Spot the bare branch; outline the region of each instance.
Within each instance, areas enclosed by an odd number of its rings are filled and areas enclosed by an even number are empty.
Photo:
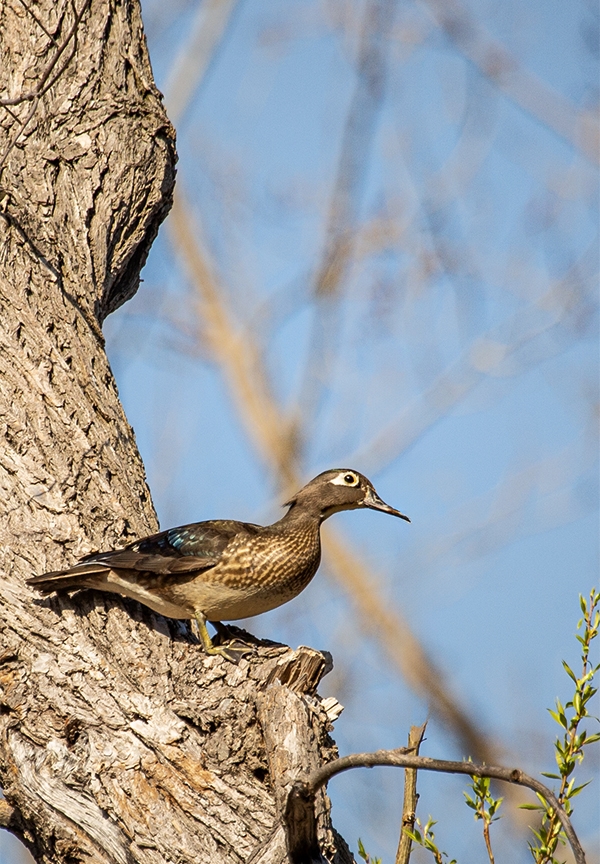
[[[352,251],[354,225],[360,203],[360,194],[379,112],[385,91],[386,68],[385,43],[392,23],[395,7],[395,0],[374,0],[367,7],[359,52],[357,68],[357,81],[343,136],[337,176],[331,203],[324,256],[318,270],[314,289],[317,296],[329,296],[337,294],[341,286]]]
[[[195,289],[197,320],[203,322],[203,335],[226,380],[233,398],[250,437],[267,467],[271,468],[284,488],[293,487],[297,481],[298,471],[297,452],[297,431],[294,421],[284,417],[270,389],[267,372],[261,360],[260,350],[242,329],[236,326],[225,299],[225,292],[200,240],[201,230],[183,201],[180,183],[169,221],[174,242],[182,254]]]
[[[393,750],[382,750],[371,753],[352,754],[335,760],[312,772],[306,781],[296,783],[290,795],[291,800],[314,796],[333,776],[353,768],[391,765],[398,767],[480,777],[487,777],[526,787],[540,794],[557,815],[573,851],[577,864],[585,864],[585,854],[567,814],[552,791],[539,781],[526,774],[518,768],[512,769],[499,766],[436,759],[408,754],[407,748],[400,748]],[[288,804],[288,809],[292,809],[293,804]]]
[[[36,22],[40,28],[44,33],[53,43],[57,47],[59,46],[55,38],[49,31],[28,4],[23,0],[18,0],[27,12]]]
[[[323,545],[331,568],[338,581],[349,591],[361,627],[373,638],[377,639],[394,665],[398,668],[407,684],[423,698],[429,701],[431,710],[457,737],[466,752],[484,761],[497,758],[496,750],[492,743],[461,706],[459,701],[448,687],[441,672],[432,661],[402,614],[381,596],[379,581],[374,578],[370,569],[353,548],[351,542],[329,526],[323,526]]]
[[[552,456],[531,464],[504,477],[492,491],[473,498],[464,506],[455,508],[452,517],[456,529],[435,536],[428,544],[426,550],[420,549],[415,558],[408,557],[408,566],[423,573],[443,559],[446,568],[479,559],[496,551],[520,538],[571,522],[580,517],[591,504],[573,492],[573,488],[585,480],[593,469],[597,458],[597,451],[594,427],[594,440],[588,444],[580,439]],[[535,500],[542,515],[531,516],[528,511]]]
[[[470,344],[463,354],[436,378],[413,403],[406,405],[402,414],[374,437],[372,441],[351,457],[370,474],[376,473],[414,445],[417,440],[480,384],[486,376],[501,377],[513,377],[564,348],[564,342],[559,339],[543,344],[544,339],[570,327],[574,335],[578,335],[577,328],[571,325],[585,315],[591,299],[595,294],[595,276],[597,268],[597,250],[594,242],[564,278],[553,285],[542,295]]]
[[[32,118],[36,110],[39,103],[39,98],[36,98],[32,103],[30,109],[24,119],[25,120],[18,120],[18,125],[17,129],[8,143],[3,154],[0,158],[0,175],[7,159],[12,149]],[[10,107],[6,109],[10,112]]]
[[[53,85],[64,71],[74,55],[76,48],[76,33],[83,15],[92,0],[85,0],[78,14],[73,3],[74,21],[65,38],[52,58],[43,70],[35,88],[29,92],[13,99],[0,100],[0,106],[5,107],[10,111],[10,106],[18,105],[28,101],[32,101],[31,107],[24,119],[18,122],[18,127],[6,147],[4,152],[0,158],[0,175],[8,157],[14,146],[36,112],[41,97]],[[58,61],[67,47],[73,39],[73,47],[68,57],[55,75],[48,80]]]

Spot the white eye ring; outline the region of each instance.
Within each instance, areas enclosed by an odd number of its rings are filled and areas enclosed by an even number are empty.
[[[359,478],[354,472],[346,471],[339,474],[329,482],[336,485],[341,485],[355,487],[359,485]]]

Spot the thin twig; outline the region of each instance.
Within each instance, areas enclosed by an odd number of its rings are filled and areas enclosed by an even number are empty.
[[[10,140],[0,160],[0,173],[12,149],[32,118],[36,110],[39,103],[39,98],[36,98],[32,103],[28,113],[23,121],[18,121],[19,125],[18,128]]]
[[[35,88],[27,93],[13,99],[6,99],[0,100],[0,106],[13,106],[35,99],[43,94],[46,83],[60,57],[75,34],[84,13],[92,0],[85,0],[78,14],[73,4],[74,14],[74,21],[68,33],[55,54],[45,67],[37,83]],[[48,86],[55,82],[55,77]]]
[[[63,73],[76,53],[78,45],[77,39],[78,25],[82,15],[85,10],[83,7],[78,16],[74,0],[71,3],[76,22],[72,29],[72,34],[67,41],[72,41],[72,47],[70,53],[64,61],[61,67],[55,73],[55,74],[47,79],[44,85],[39,91],[38,96],[40,97],[46,93],[53,86]],[[61,47],[57,53],[57,59],[65,49]]]
[[[400,837],[395,864],[409,864],[412,842],[405,829],[412,831],[414,827],[418,797],[416,790],[417,774],[416,768],[405,768],[404,794]],[[411,726],[408,739],[408,750],[418,755],[420,745],[423,739],[427,725],[427,721],[421,726]]]
[[[404,406],[402,413],[374,436],[371,441],[353,454],[352,460],[370,474],[377,473],[405,452],[489,376],[500,375],[514,358],[529,357],[535,366],[552,355],[554,342],[542,348],[543,354],[533,349],[536,342],[554,331],[568,327],[569,323],[585,312],[586,308],[594,297],[597,272],[597,249],[594,241],[585,251],[562,279],[556,281],[547,291],[497,325],[485,332],[473,343],[414,400]],[[485,356],[485,345],[503,345],[502,354]],[[571,330],[574,338],[580,336],[574,326]],[[564,342],[556,341],[559,348],[564,350]],[[544,316],[539,315],[540,308],[546,312]],[[526,346],[531,346],[529,353],[525,353]]]
[[[18,0],[25,9],[29,15],[33,18],[40,28],[49,39],[53,42],[56,47],[58,47],[58,44],[55,38],[46,28],[40,19],[36,15],[29,5],[23,0]]]
[[[236,323],[226,301],[226,294],[200,240],[201,231],[184,202],[179,183],[169,221],[174,242],[181,252],[194,285],[197,308],[197,319],[203,326],[202,334],[222,372],[250,437],[265,465],[273,471],[280,485],[288,491],[293,491],[298,479],[298,436],[294,420],[285,416],[272,393],[259,348]]]
[[[456,734],[464,751],[482,761],[491,762],[499,756],[487,737],[462,707],[447,685],[443,675],[431,659],[400,610],[382,598],[378,580],[372,575],[372,569],[361,558],[348,539],[335,527],[324,525],[322,541],[329,568],[350,595],[355,606],[360,625],[369,635],[378,640],[411,689],[429,702],[431,712]]]
[[[353,236],[365,173],[385,89],[386,73],[386,45],[394,15],[395,0],[371,0],[366,9],[357,65],[357,81],[343,136],[338,171],[331,203],[324,257],[318,269],[314,290],[317,297],[337,294],[343,281],[352,251]]]
[[[495,861],[491,845],[490,832],[490,822],[485,819],[485,808],[483,800],[481,803],[481,817],[483,821],[483,833],[486,846],[490,863],[491,864],[495,864]]]
[[[45,68],[34,90],[17,98],[10,100],[0,100],[0,106],[5,107],[10,111],[10,107],[32,100],[32,105],[24,120],[19,122],[19,126],[16,132],[12,137],[0,159],[0,174],[8,157],[14,146],[34,115],[42,95],[52,86],[67,67],[75,53],[76,47],[76,35],[79,24],[84,13],[92,0],[84,0],[80,11],[78,14],[73,0],[74,22],[63,42],[52,59]],[[72,38],[74,38],[74,47],[64,64],[54,77],[48,80],[56,64]]]

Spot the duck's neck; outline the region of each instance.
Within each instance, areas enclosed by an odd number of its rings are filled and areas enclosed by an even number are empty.
[[[318,505],[308,506],[304,505],[300,506],[296,503],[292,503],[288,511],[278,522],[274,523],[273,527],[290,528],[296,524],[300,525],[313,524],[317,529],[327,516],[323,514],[322,510]]]

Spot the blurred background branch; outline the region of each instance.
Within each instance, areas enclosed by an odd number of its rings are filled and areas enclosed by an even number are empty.
[[[302,485],[304,478],[299,473],[299,452],[296,443],[304,431],[285,419],[275,403],[267,379],[267,373],[260,361],[260,354],[248,333],[241,338],[224,303],[224,289],[218,285],[199,242],[201,232],[184,203],[181,185],[170,219],[174,241],[182,255],[198,298],[196,311],[200,341],[210,346],[213,360],[219,367],[240,417],[260,456],[274,475],[276,483],[284,496]],[[328,567],[352,598],[357,620],[363,630],[376,638],[410,685],[430,703],[432,711],[459,739],[464,750],[480,759],[491,761],[495,754],[494,747],[456,699],[399,612],[386,606],[375,577],[369,574],[369,568],[352,549],[350,540],[327,526],[324,546]]]
[[[202,83],[219,48],[239,0],[206,0],[198,3],[187,39],[185,39],[174,60],[165,87],[165,100],[169,107],[169,116],[175,127],[180,122],[190,102]]]
[[[328,219],[325,226],[323,250],[315,271],[313,292],[315,300],[309,350],[299,399],[300,409],[308,429],[322,401],[324,391],[330,386],[335,362],[339,352],[342,295],[352,263],[357,230],[360,223],[360,210],[364,185],[385,91],[388,36],[394,21],[395,0],[370,0],[366,4],[356,63],[356,80],[343,131],[338,165],[330,202]]]
[[[465,6],[451,0],[419,0],[431,13],[436,22],[469,60],[476,65],[480,72],[497,86],[521,108],[529,113],[574,147],[580,149],[587,159],[597,165],[599,156],[598,115],[593,111],[579,111],[571,102],[526,69],[516,56],[497,40],[493,39],[485,27],[470,14]]]
[[[285,497],[309,478],[302,475],[302,442],[309,437],[311,406],[319,401],[319,392],[329,387],[340,319],[333,309],[341,304],[340,292],[352,257],[354,226],[357,222],[362,183],[384,91],[385,61],[383,45],[392,26],[395,1],[377,0],[367,5],[359,50],[356,86],[344,132],[337,178],[333,192],[323,258],[318,270],[314,290],[316,300],[311,348],[308,353],[306,382],[310,392],[291,417],[286,417],[275,399],[263,359],[264,349],[256,343],[256,334],[236,323],[227,302],[228,291],[218,278],[203,239],[206,233],[185,203],[181,179],[169,222],[173,240],[196,293],[195,308],[198,344],[209,348],[211,358],[219,367],[239,416],[264,465],[272,472],[279,491]],[[325,549],[332,572],[353,598],[354,610],[364,629],[378,638],[409,684],[430,702],[432,711],[457,735],[466,751],[477,758],[490,761],[497,755],[485,736],[454,697],[399,611],[387,609],[374,578],[352,550],[348,539],[328,531]],[[210,19],[208,36],[192,35],[188,48],[178,56],[171,77],[177,116],[186,111],[182,93],[190,95],[198,88],[218,43],[215,34],[223,32],[225,13],[213,4],[205,13]]]

